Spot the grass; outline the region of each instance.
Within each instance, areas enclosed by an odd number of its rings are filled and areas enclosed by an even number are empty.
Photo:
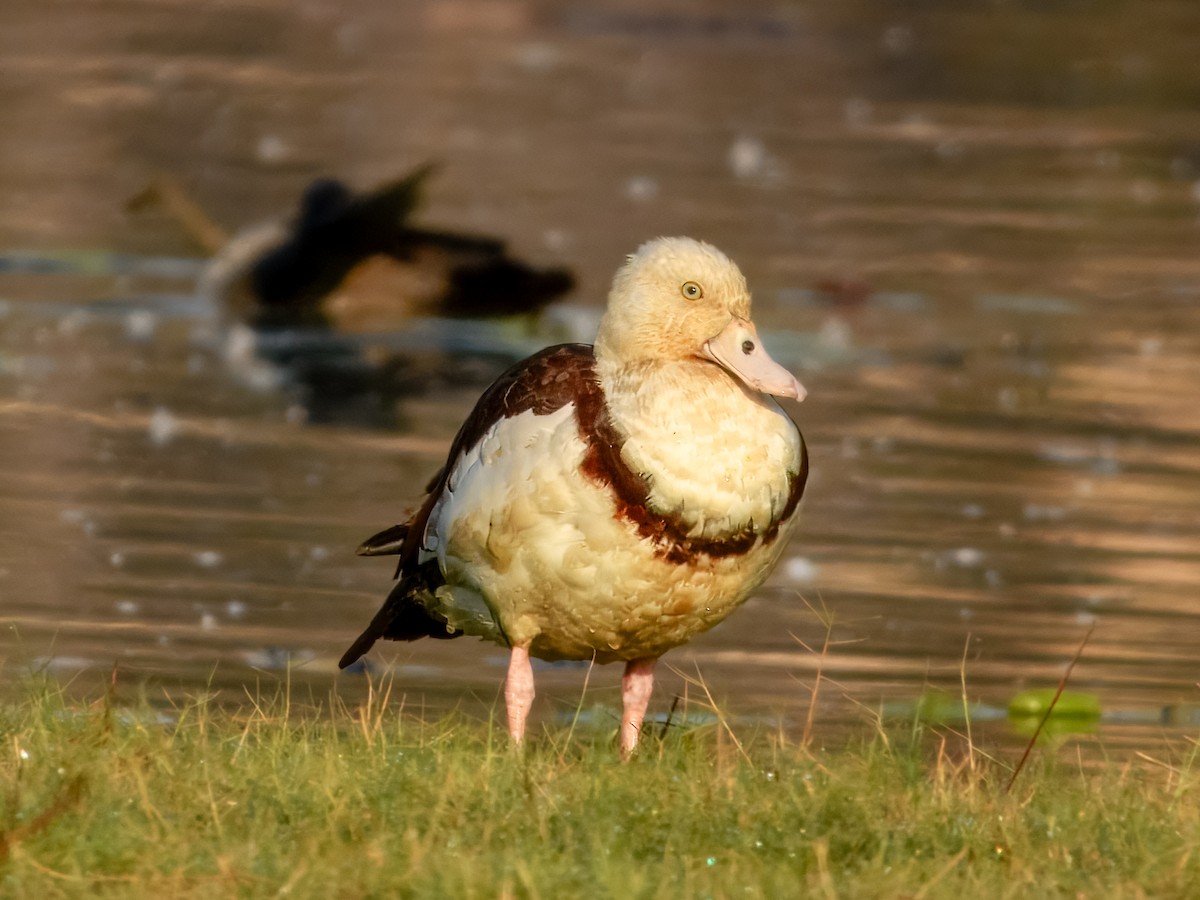
[[[649,732],[636,759],[621,765],[610,733],[581,726],[536,733],[522,753],[513,750],[498,727],[459,718],[422,722],[376,695],[360,709],[295,709],[285,692],[235,712],[198,700],[164,715],[147,704],[119,709],[106,697],[86,704],[42,683],[0,708],[0,896],[7,897],[575,897],[1200,897],[1200,768],[1193,757],[1160,764],[1132,761],[1085,769],[1038,750],[1007,793],[1011,770],[978,751],[954,754],[919,725],[900,733],[875,730],[856,745],[827,753],[772,733],[734,735],[727,724]]]

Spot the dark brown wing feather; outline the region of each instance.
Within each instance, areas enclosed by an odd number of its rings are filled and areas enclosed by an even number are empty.
[[[597,389],[592,348],[584,343],[552,346],[513,366],[485,391],[456,436],[449,451],[447,464],[429,484],[428,493],[417,512],[406,522],[387,529],[366,540],[358,551],[361,555],[398,555],[397,582],[380,610],[338,662],[342,669],[356,661],[379,639],[414,640],[422,637],[451,638],[461,635],[429,610],[434,592],[444,581],[435,561],[417,562],[429,519],[460,457],[480,440],[499,421],[531,410],[537,415],[547,415]]]
[[[368,556],[395,555],[399,553],[409,530],[409,526],[406,522],[391,527],[376,534],[364,541],[356,550],[356,555]]]

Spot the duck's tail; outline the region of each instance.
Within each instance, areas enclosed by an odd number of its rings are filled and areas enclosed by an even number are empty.
[[[344,669],[351,665],[370,650],[377,640],[415,641],[421,638],[450,639],[461,636],[463,632],[448,626],[447,622],[430,612],[428,606],[432,601],[434,592],[443,582],[436,560],[430,560],[411,572],[402,574],[382,606],[368,625],[339,660],[339,668]]]

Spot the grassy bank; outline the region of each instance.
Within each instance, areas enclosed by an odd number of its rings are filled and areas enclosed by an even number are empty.
[[[875,733],[857,747],[827,753],[808,750],[773,735],[734,735],[719,725],[649,736],[638,759],[620,765],[609,734],[580,730],[537,733],[524,753],[513,752],[498,729],[460,720],[423,722],[377,701],[362,709],[300,710],[281,697],[236,713],[211,708],[201,701],[169,713],[66,700],[56,689],[39,687],[0,708],[0,897],[166,896],[435,897],[861,897],[1200,896],[1200,767],[1187,758],[1164,765],[1117,763],[1089,772],[1038,753],[1007,794],[1009,771],[978,753],[951,758],[930,735]]]

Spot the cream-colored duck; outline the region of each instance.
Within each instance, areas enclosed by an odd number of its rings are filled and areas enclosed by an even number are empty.
[[[453,442],[446,466],[430,482],[425,500],[410,520],[376,535],[359,548],[362,555],[399,554],[398,580],[380,611],[339,662],[344,669],[381,638],[407,640],[475,635],[512,648],[505,692],[509,732],[519,743],[535,693],[530,658],[625,661],[620,747],[627,756],[636,745],[652,689],[654,665],[662,654],[721,621],[762,583],[778,559],[796,518],[809,467],[803,438],[771,395],[803,400],[804,387],[765,352],[750,318],[750,295],[742,272],[715,247],[687,238],[664,238],[645,243],[617,273],[594,347],[575,343],[548,348],[513,367],[485,392]]]

